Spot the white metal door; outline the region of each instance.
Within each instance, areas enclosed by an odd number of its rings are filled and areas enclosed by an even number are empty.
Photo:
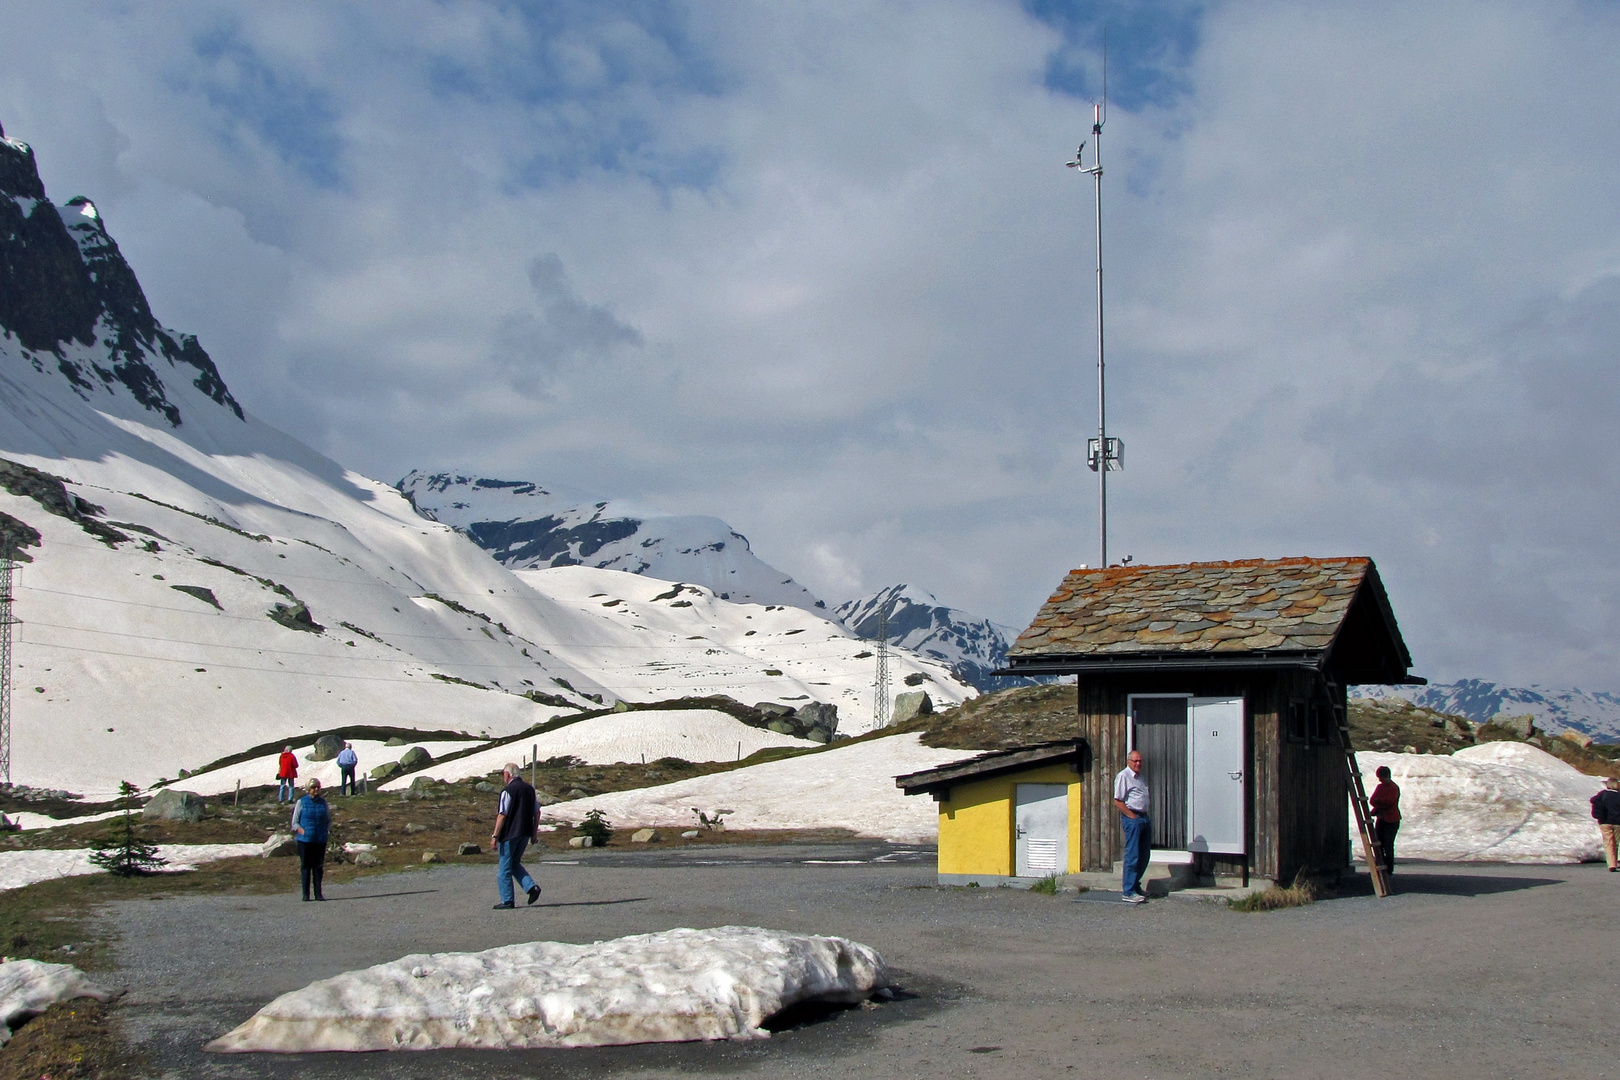
[[[1067,871],[1068,786],[1063,784],[1017,784],[1015,795],[1015,877],[1042,877]]]
[[[1192,698],[1189,704],[1189,733],[1191,749],[1188,850],[1239,855],[1245,852],[1244,704],[1242,698]]]

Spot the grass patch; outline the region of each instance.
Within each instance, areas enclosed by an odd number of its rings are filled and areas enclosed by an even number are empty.
[[[1036,894],[1052,896],[1057,894],[1059,890],[1059,875],[1054,873],[1041,878],[1032,885],[1029,891]]]
[[[1229,899],[1226,904],[1231,910],[1243,912],[1263,912],[1305,906],[1313,903],[1321,897],[1318,887],[1302,870],[1291,885],[1284,887],[1273,885],[1262,891],[1251,894],[1241,899]]]
[[[116,1037],[108,1005],[86,998],[56,1004],[46,1012],[27,1021],[0,1053],[0,1080],[39,1080],[42,1076],[60,1080],[117,1080],[142,1074],[141,1061]]]

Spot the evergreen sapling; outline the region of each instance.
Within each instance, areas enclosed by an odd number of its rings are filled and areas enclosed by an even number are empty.
[[[135,834],[132,812],[133,798],[139,791],[132,783],[125,781],[120,784],[120,794],[126,803],[121,827],[111,831],[89,856],[90,862],[117,876],[129,877],[143,875],[157,872],[168,861],[157,854],[158,846],[141,841]]]

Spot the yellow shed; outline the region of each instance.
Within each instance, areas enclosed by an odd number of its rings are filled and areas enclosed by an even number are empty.
[[[1078,872],[1082,866],[1081,787],[1087,753],[1085,742],[1062,741],[991,752],[955,764],[897,777],[896,784],[908,795],[932,794],[939,811],[938,879],[944,885],[1027,885],[1051,875]]]

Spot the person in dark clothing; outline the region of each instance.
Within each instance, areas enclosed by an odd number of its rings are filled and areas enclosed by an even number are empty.
[[[297,800],[292,811],[292,829],[300,861],[300,871],[303,901],[324,901],[323,888],[324,864],[331,820],[330,810],[322,794],[322,785],[317,778],[307,780],[307,794]]]
[[[1379,766],[1375,774],[1379,782],[1369,798],[1378,843],[1381,866],[1386,874],[1392,874],[1394,866],[1394,845],[1401,819],[1399,807],[1400,789],[1392,780],[1391,769],[1386,766]]]
[[[1606,779],[1604,789],[1591,797],[1592,815],[1599,825],[1609,872],[1620,872],[1620,863],[1617,859],[1617,843],[1620,839],[1620,779],[1612,777]]]
[[[534,788],[522,779],[520,767],[513,762],[503,766],[503,779],[506,785],[500,795],[497,816],[491,839],[499,855],[498,874],[499,901],[494,905],[494,909],[511,909],[515,907],[515,897],[512,883],[515,878],[526,892],[528,905],[535,904],[542,891],[521,863],[521,857],[528,844],[539,836],[537,805]]]

